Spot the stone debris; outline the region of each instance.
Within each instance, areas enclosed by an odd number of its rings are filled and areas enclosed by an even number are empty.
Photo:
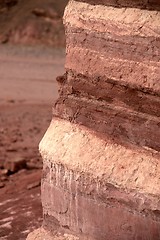
[[[29,190],[40,186],[41,182],[42,181],[38,181],[36,182],[35,182],[31,184],[28,185],[27,188]]]
[[[0,181],[2,181],[3,182],[8,180],[8,170],[6,169],[0,169]]]
[[[14,159],[9,159],[5,161],[4,166],[4,168],[10,172],[10,173],[14,173],[17,172],[22,169],[26,168],[26,160],[24,158],[18,157]]]
[[[3,182],[0,182],[0,188],[3,188],[5,185]]]
[[[35,16],[40,17],[51,19],[60,19],[60,17],[57,13],[56,10],[55,12],[53,8],[51,12],[51,10],[50,8],[47,12],[45,9],[40,8],[36,8],[32,10],[32,12]]]
[[[42,228],[40,228],[36,230],[28,235],[27,240],[80,240],[80,238],[76,236],[74,236],[70,234],[58,234],[52,235],[46,230]],[[88,240],[85,238],[83,238],[83,240]]]
[[[8,172],[8,169],[2,169],[1,168],[0,173],[1,178],[3,176],[7,176]]]

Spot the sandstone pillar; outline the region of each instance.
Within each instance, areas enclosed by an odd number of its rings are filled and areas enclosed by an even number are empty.
[[[44,229],[50,233],[54,240],[54,234],[61,233],[71,234],[81,239],[110,240],[160,240],[160,124],[159,120],[160,114],[160,14],[160,2],[155,0],[118,0],[71,0],[65,10],[64,21],[66,32],[66,74],[58,79],[60,87],[59,98],[53,109],[53,119],[50,126],[40,144],[40,149],[43,159],[42,200],[44,215]]]

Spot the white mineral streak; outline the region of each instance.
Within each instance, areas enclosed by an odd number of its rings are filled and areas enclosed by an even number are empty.
[[[92,175],[96,179],[98,178],[119,187],[132,190],[137,189],[140,193],[155,194],[157,197],[160,193],[160,164],[159,159],[147,151],[127,148],[123,146],[108,142],[98,138],[93,132],[85,128],[61,119],[54,119],[47,131],[40,144],[40,151],[43,157],[47,160],[46,163],[51,162],[55,164],[62,164],[66,168],[76,172],[82,173],[86,172]],[[66,141],[65,136],[66,131],[72,134],[72,137]],[[71,183],[71,172],[68,176],[68,171],[65,177],[66,179],[68,177]],[[69,186],[71,191],[72,191],[71,186]]]

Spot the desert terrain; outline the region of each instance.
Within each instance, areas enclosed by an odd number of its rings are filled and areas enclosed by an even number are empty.
[[[46,130],[49,125],[52,115],[52,106],[57,96],[58,90],[56,80],[56,76],[60,75],[64,73],[64,65],[65,53],[64,49],[56,49],[45,47],[5,45],[1,45],[0,48],[0,154],[0,234],[0,239],[14,240],[21,239],[25,239],[29,232],[41,225],[42,221],[42,211],[40,197],[40,184],[42,165],[42,161],[38,151],[38,145]]]
[[[8,42],[16,44],[18,43],[29,44],[37,44],[50,46],[57,47],[64,47],[65,43],[65,39],[64,28],[62,22],[62,18],[64,10],[68,0],[33,0],[0,0],[0,43],[8,43]]]

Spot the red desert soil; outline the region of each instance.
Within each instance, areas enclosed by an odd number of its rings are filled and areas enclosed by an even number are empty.
[[[38,144],[45,132],[50,122],[52,114],[52,105],[57,96],[57,85],[55,80],[56,76],[60,75],[64,73],[64,50],[57,50],[41,47],[22,47],[5,45],[0,47],[0,154],[0,239],[15,240],[19,239],[21,240],[25,239],[29,232],[41,225],[42,221],[42,211],[40,197],[40,182],[42,165],[42,161],[38,151]]]

